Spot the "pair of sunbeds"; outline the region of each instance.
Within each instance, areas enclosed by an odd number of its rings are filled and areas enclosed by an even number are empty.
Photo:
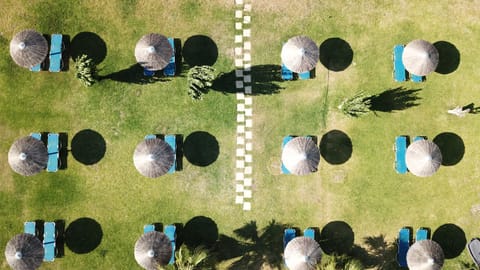
[[[49,54],[49,69],[47,69],[51,72],[60,72],[62,67],[62,63],[63,41],[63,35],[61,34],[52,34],[51,37],[51,42]],[[44,63],[40,63],[36,65],[31,67],[30,70],[34,72],[38,72],[42,70],[42,64]]]
[[[56,253],[56,235],[55,222],[44,222],[43,231],[43,237],[44,257],[44,261],[48,261],[50,262],[54,261]],[[30,234],[34,235],[38,237],[42,233],[38,231],[36,227],[36,222],[32,221],[24,222],[24,233]]]
[[[426,80],[426,76],[420,76],[410,73],[408,73],[404,66],[402,59],[402,57],[404,49],[404,45],[399,44],[401,45],[395,45],[393,51],[393,60],[394,68],[393,72],[395,81],[399,82],[403,82],[408,80],[408,76],[411,81],[416,82],[422,82]]]
[[[284,230],[283,242],[283,246],[284,250],[285,248],[288,243],[289,242],[297,236],[296,234],[296,230],[293,228],[288,228]],[[315,239],[315,230],[312,228],[306,228],[303,233],[303,236],[308,238]]]
[[[170,59],[168,64],[163,70],[164,75],[166,76],[171,77],[175,76],[176,71],[175,56],[175,52],[174,39],[172,38],[168,38],[168,41],[173,50],[173,55]],[[144,75],[147,76],[153,76],[155,73],[155,71],[149,70],[145,68],[144,69]]]
[[[398,242],[397,257],[397,261],[400,267],[407,267],[407,263],[406,259],[408,250],[413,243],[413,229],[410,227],[404,227],[399,231]],[[424,227],[420,227],[416,232],[415,237],[416,242],[424,240],[430,239],[430,229]]]
[[[170,240],[172,247],[172,254],[169,264],[173,264],[175,261],[175,254],[176,242],[175,244],[176,238],[176,229],[175,225],[166,225],[164,228],[163,232],[165,233]],[[153,232],[151,231],[156,231],[155,225],[153,224],[146,224],[148,225],[144,225],[144,233]]]
[[[48,133],[47,138],[47,148],[48,154],[47,169],[46,167],[47,172],[57,172],[59,167],[60,159],[59,153],[61,145],[60,146],[59,134],[57,133]],[[41,141],[42,141],[42,134],[40,133],[31,133],[30,136]]]
[[[395,139],[394,149],[395,153],[395,170],[400,174],[404,174],[408,172],[408,171],[406,163],[406,151],[410,142],[409,141],[409,136],[403,135],[399,136],[398,135]],[[424,140],[428,138],[425,136],[418,136],[414,137],[413,142],[420,140]]]
[[[289,69],[282,63],[281,68],[281,78],[285,81],[293,80],[294,78],[294,72]],[[302,80],[310,79],[312,78],[311,73],[311,71],[306,71],[308,72],[298,73],[298,78]]]
[[[174,173],[176,169],[176,146],[176,135],[165,135],[163,138],[166,143],[171,147],[174,153],[174,161],[172,167],[171,166],[168,172],[170,174]],[[145,136],[145,139],[153,139],[158,138],[160,137],[154,134],[150,134]]]

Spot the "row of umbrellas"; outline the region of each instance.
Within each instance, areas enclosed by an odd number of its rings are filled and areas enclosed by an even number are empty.
[[[10,53],[12,58],[18,65],[26,68],[30,68],[44,61],[48,53],[48,43],[44,36],[36,31],[29,29],[30,30],[25,30],[15,35],[10,43]],[[168,64],[170,59],[173,55],[174,51],[167,38],[161,34],[151,33],[143,36],[137,43],[135,49],[135,56],[138,63],[143,67],[149,70],[154,71],[164,69]]]
[[[289,39],[282,47],[281,55],[282,63],[289,69],[294,72],[301,73],[309,71],[315,67],[319,57],[319,49],[313,40],[306,36],[296,36]],[[424,76],[435,70],[439,61],[439,54],[437,49],[430,43],[424,40],[417,39],[412,41],[405,46],[402,58],[406,70],[415,75]]]

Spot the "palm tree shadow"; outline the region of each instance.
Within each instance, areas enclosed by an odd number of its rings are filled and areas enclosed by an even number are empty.
[[[391,112],[397,110],[404,110],[419,105],[416,101],[422,98],[418,97],[418,92],[422,89],[407,89],[403,87],[396,87],[398,88],[388,89],[379,94],[365,98],[370,101],[370,108],[372,111]]]
[[[357,246],[356,244],[352,250],[352,257],[356,258],[361,261],[363,265],[367,268],[377,269],[384,270],[396,269],[400,269],[396,261],[396,255],[397,247],[395,242],[388,242],[385,240],[385,236],[382,234],[378,236],[370,236],[364,238],[364,247]]]
[[[161,71],[155,72],[153,76],[148,76],[144,75],[144,69],[139,65],[141,64],[136,63],[125,69],[102,76],[99,76],[99,80],[108,79],[115,81],[127,83],[138,84],[148,84],[158,82],[170,81],[171,80],[164,77],[158,75]]]

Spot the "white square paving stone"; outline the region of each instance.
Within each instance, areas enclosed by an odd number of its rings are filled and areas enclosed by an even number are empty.
[[[237,112],[240,112],[245,111],[245,105],[243,104],[237,104]]]
[[[240,172],[237,172],[236,175],[236,180],[244,180],[244,174]]]
[[[251,4],[244,4],[244,11],[246,12],[250,12],[252,8]]]
[[[244,168],[245,163],[244,160],[237,160],[236,163],[236,168]]]
[[[247,166],[243,169],[245,169],[244,174],[252,174],[252,167],[251,166]]]
[[[235,72],[236,77],[243,77],[243,70],[241,69],[236,69]]]
[[[245,131],[245,126],[243,125],[238,125],[237,128],[237,133],[244,133]]]
[[[240,30],[244,27],[243,26],[242,22],[236,22],[235,24],[235,28],[236,30]]]
[[[251,23],[251,16],[247,15],[243,16],[243,22],[244,24],[248,24]]]
[[[243,32],[243,36],[246,37],[250,37],[251,35],[251,30],[249,29],[244,29]]]
[[[245,150],[242,148],[237,148],[236,151],[236,156],[239,157],[244,156],[245,154]]]
[[[252,179],[250,178],[244,178],[243,183],[245,187],[249,187],[252,186]]]
[[[249,41],[245,41],[243,45],[243,49],[247,51],[251,50],[251,42]]]
[[[237,137],[237,144],[243,145],[245,142],[244,138],[242,137]]]
[[[237,122],[244,122],[245,120],[245,115],[243,114],[237,114]]]
[[[235,13],[235,17],[238,18],[242,18],[243,16],[243,11],[241,10],[236,10]]]
[[[237,195],[235,199],[235,203],[238,204],[243,204],[244,200],[244,197],[239,195]]]
[[[244,60],[242,59],[235,59],[235,66],[238,68],[243,68],[244,66]]]
[[[253,150],[252,143],[246,143],[245,145],[245,149],[248,151],[252,151]]]
[[[243,39],[243,36],[241,35],[235,35],[235,43],[242,43]]]
[[[251,128],[253,126],[252,121],[252,119],[246,119],[245,122],[245,127],[247,127]]]
[[[245,94],[252,94],[252,87],[250,86],[245,86],[244,90]]]
[[[252,103],[252,97],[246,97],[245,100],[245,104],[247,105],[251,105]]]
[[[252,162],[252,155],[248,154],[246,155],[245,156],[245,162],[250,163]]]
[[[241,184],[236,184],[236,192],[243,192],[244,190],[244,186]]]
[[[252,139],[253,137],[253,135],[251,131],[246,131],[245,134],[245,138],[248,139]]]
[[[248,211],[252,210],[251,209],[251,203],[249,202],[244,202],[243,205],[243,210]]]
[[[243,0],[235,0],[235,3],[238,5],[242,5],[243,4]]]
[[[245,198],[252,198],[252,191],[250,190],[244,190],[243,193],[244,193],[243,196]]]

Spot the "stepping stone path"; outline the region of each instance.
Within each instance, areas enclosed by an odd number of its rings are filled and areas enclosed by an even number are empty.
[[[236,165],[235,184],[236,194],[235,203],[243,205],[243,210],[247,211],[251,210],[252,186],[252,109],[251,62],[251,32],[250,28],[251,18],[251,9],[252,7],[251,0],[235,0],[235,64],[236,86],[237,108],[237,136]]]

